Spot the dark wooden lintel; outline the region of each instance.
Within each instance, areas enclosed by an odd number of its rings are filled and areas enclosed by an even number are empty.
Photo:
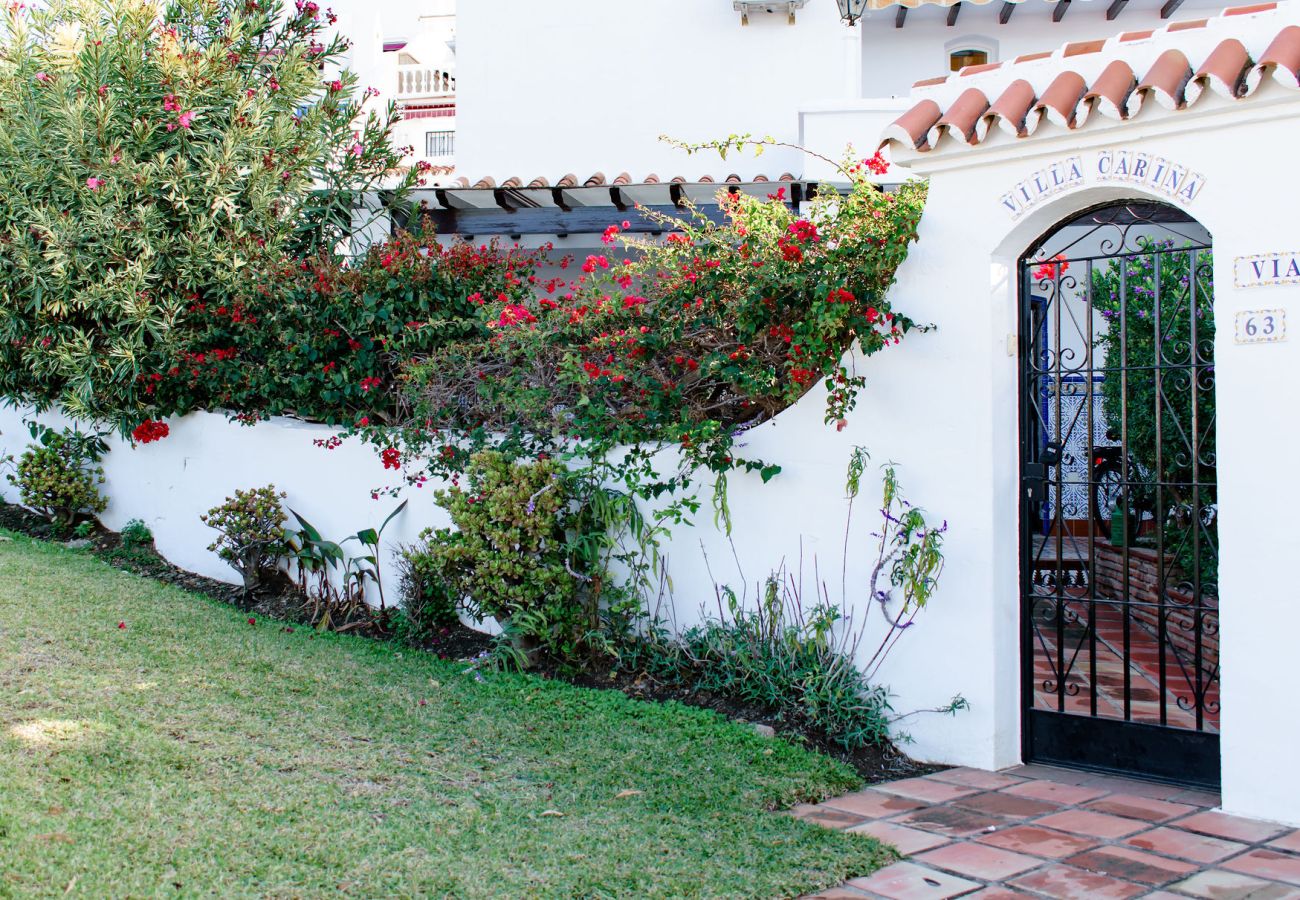
[[[498,206],[510,213],[514,213],[516,208],[509,203],[506,198],[506,190],[498,187],[493,190],[493,198]]]
[[[1162,19],[1169,19],[1178,9],[1182,4],[1184,0],[1169,0],[1161,7],[1160,15]]]
[[[551,188],[552,201],[555,205],[566,212],[572,210],[565,197],[563,188],[557,187]]]
[[[908,12],[908,8],[903,6],[899,6],[895,18],[895,28],[900,29],[904,27]]]
[[[999,23],[1003,25],[1007,24],[1010,20],[1017,4],[1008,1],[1004,2],[999,12]]]
[[[946,22],[949,27],[955,26],[960,12],[961,2],[956,2],[949,9]]]
[[[629,206],[624,197],[620,187],[614,186],[609,189],[611,201],[619,212],[626,212]]]
[[[1059,0],[1053,11],[1052,16],[1053,22],[1060,22],[1064,17],[1069,8],[1071,0]]]
[[[681,207],[684,203],[684,196],[682,187],[680,183],[672,183],[669,187],[670,198],[674,206]]]
[[[1106,12],[1106,20],[1111,21],[1116,19],[1126,6],[1128,0],[1113,0]]]

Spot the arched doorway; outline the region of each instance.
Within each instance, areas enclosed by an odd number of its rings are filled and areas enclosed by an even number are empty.
[[[1163,204],[1138,199],[1095,208],[1060,222],[1020,259],[1021,611],[1025,758],[1208,786],[1219,784],[1219,686],[1212,254],[1210,233],[1183,211]]]

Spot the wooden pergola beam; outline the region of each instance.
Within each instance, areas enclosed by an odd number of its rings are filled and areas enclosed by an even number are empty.
[[[1116,19],[1126,6],[1128,0],[1113,0],[1106,12],[1106,20],[1111,21]]]
[[[900,29],[904,27],[904,26],[908,11],[907,7],[900,6],[897,11],[895,19],[895,28]]]
[[[1160,10],[1160,18],[1165,19],[1170,18],[1178,9],[1185,0],[1167,0]]]
[[[960,12],[961,2],[957,2],[950,7],[947,18],[947,25],[950,27],[955,26]]]
[[[1053,22],[1059,23],[1064,17],[1069,7],[1071,0],[1059,0],[1053,11],[1052,16]]]
[[[1005,0],[999,12],[999,23],[1003,25],[1007,24],[1010,20],[1017,4],[1009,1]]]

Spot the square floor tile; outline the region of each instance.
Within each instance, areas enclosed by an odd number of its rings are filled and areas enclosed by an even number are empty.
[[[1215,869],[1198,873],[1170,887],[1182,893],[1207,900],[1300,900],[1300,889],[1290,886],[1240,873]]]
[[[1269,842],[1269,847],[1277,849],[1286,850],[1291,852],[1300,853],[1300,829],[1296,829]]]
[[[1222,863],[1220,867],[1271,880],[1286,882],[1293,885],[1300,885],[1300,855],[1264,848],[1259,848]]]
[[[884,783],[876,786],[877,790],[915,800],[932,803],[940,803],[979,792],[977,788],[943,782],[921,777]]]
[[[959,767],[931,774],[926,778],[984,790],[994,790],[1022,783],[1024,779],[1005,774],[964,767]]]
[[[867,820],[863,817],[840,811],[819,805],[805,804],[798,804],[790,810],[790,814],[796,818],[834,829],[842,829],[854,825],[862,824]]]
[[[887,818],[926,806],[923,802],[869,789],[825,800],[819,805],[869,818]]]
[[[1283,826],[1207,810],[1180,820],[1177,824],[1179,828],[1222,838],[1250,843],[1268,840],[1288,830]]]
[[[1024,900],[1028,898],[1033,899],[1032,895],[1000,885],[994,885],[964,897],[963,900]]]
[[[866,900],[869,895],[856,889],[840,886],[804,896],[799,900]]]
[[[1016,796],[999,791],[991,791],[953,800],[951,805],[970,810],[997,815],[1019,820],[1035,817],[1062,809],[1059,804],[1025,797]]]
[[[969,811],[950,806],[934,806],[921,809],[896,817],[890,821],[953,837],[964,837],[977,834],[989,833],[1012,823],[1006,818]]]
[[[1103,796],[1109,792],[1104,789],[1077,785],[1063,784],[1047,781],[1031,781],[1003,789],[1007,794],[1066,805],[1083,803]]]
[[[1195,872],[1198,867],[1194,864],[1162,857],[1131,848],[1118,846],[1096,848],[1069,858],[1066,862],[1081,869],[1129,881],[1134,881],[1152,885],[1162,885]]]
[[[1102,897],[1111,900],[1123,900],[1140,895],[1149,889],[1144,886],[1058,864],[1020,876],[1010,882],[1012,886],[1019,887],[1061,900],[1097,900]]]
[[[1069,809],[1039,818],[1035,824],[1052,828],[1074,834],[1106,839],[1115,839],[1127,836],[1150,827],[1148,823],[1084,809]]]
[[[1167,826],[1157,828],[1129,837],[1124,843],[1139,849],[1204,864],[1217,862],[1247,849],[1246,844],[1198,834]]]
[[[1000,881],[1041,865],[1042,861],[1033,857],[977,843],[963,841],[925,852],[918,856],[918,861],[964,876],[989,881]]]
[[[981,842],[1005,849],[1051,859],[1059,859],[1082,852],[1097,845],[1098,841],[1031,825],[1017,825],[1000,831],[982,835],[977,839]]]
[[[1085,803],[1085,808],[1099,812],[1152,822],[1164,822],[1196,811],[1197,807],[1137,795],[1116,793],[1103,798]]]
[[[977,883],[910,862],[898,862],[879,870],[870,876],[849,881],[848,886],[895,900],[943,900],[972,892],[981,886]]]
[[[886,821],[874,821],[848,829],[853,833],[866,834],[894,847],[900,854],[908,856],[943,845],[950,842],[950,837],[925,831]]]

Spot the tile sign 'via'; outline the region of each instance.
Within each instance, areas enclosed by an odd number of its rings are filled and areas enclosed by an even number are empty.
[[[1236,287],[1243,288],[1290,284],[1300,284],[1300,251],[1291,252],[1269,253],[1238,257],[1234,261],[1234,281]]]

